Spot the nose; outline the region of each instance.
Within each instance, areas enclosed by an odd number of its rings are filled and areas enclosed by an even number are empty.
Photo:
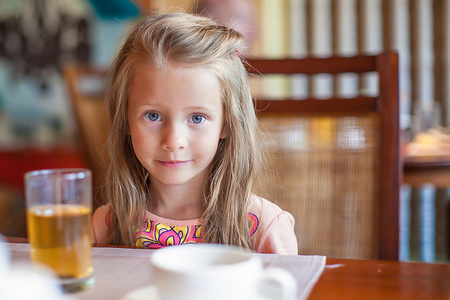
[[[165,127],[165,130],[163,131],[162,144],[162,148],[167,151],[173,152],[179,149],[184,149],[186,145],[186,139],[184,130],[181,125],[176,124],[172,123],[168,123]]]

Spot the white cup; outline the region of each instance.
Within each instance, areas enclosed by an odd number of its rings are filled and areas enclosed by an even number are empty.
[[[224,299],[229,300],[250,300],[264,299],[291,300],[296,298],[296,281],[289,272],[277,268],[263,269],[261,261],[257,255],[238,247],[214,244],[199,244],[195,245],[172,246],[157,250],[152,256],[151,261],[154,281],[160,300],[220,300]]]

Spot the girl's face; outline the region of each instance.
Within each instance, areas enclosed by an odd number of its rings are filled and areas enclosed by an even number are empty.
[[[133,148],[138,159],[150,174],[152,185],[167,186],[178,186],[182,185],[202,187],[208,176],[208,167],[215,155],[220,139],[226,138],[226,131],[224,127],[224,110],[221,98],[221,89],[218,81],[211,71],[204,69],[169,64],[166,70],[160,70],[150,65],[142,65],[137,68],[131,82],[128,100],[128,119]]]

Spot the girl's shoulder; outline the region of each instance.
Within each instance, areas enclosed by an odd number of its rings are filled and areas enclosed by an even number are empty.
[[[282,209],[276,204],[268,200],[253,194],[252,194],[250,198],[248,209],[249,215],[253,215],[253,217],[258,224],[258,229],[261,233],[266,232],[267,229],[273,225],[278,224],[283,224],[289,227],[289,228],[294,227],[295,222],[294,218],[291,213]]]
[[[248,209],[249,213],[252,213],[260,216],[273,217],[274,217],[286,211],[283,211],[279,206],[272,202],[268,200],[254,194],[253,193],[250,197]]]
[[[268,200],[252,194],[249,201],[248,212],[252,220],[252,225],[251,240],[253,250],[260,253],[271,253],[293,255],[298,254],[297,241],[294,230],[295,221],[292,215],[288,212],[284,210],[274,203]]]
[[[105,219],[107,215],[110,211],[110,205],[108,202],[108,204],[98,207],[95,211],[93,217],[93,222],[95,222],[101,220],[105,220]]]
[[[108,240],[109,226],[108,219],[108,215],[110,211],[110,206],[111,205],[107,204],[105,205],[97,208],[94,213],[92,221],[93,231],[93,242],[99,244],[107,244]]]

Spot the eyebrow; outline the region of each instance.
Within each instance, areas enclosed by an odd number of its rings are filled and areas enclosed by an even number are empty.
[[[199,111],[203,110],[207,110],[210,113],[215,113],[217,109],[210,105],[201,106],[197,106],[193,105],[195,106],[189,106],[184,109],[188,110],[192,110],[194,111],[199,110]],[[159,105],[147,102],[145,103],[139,103],[129,106],[132,107],[136,108],[143,107],[159,107]]]
[[[216,110],[215,108],[209,105],[205,105],[207,106],[191,106],[187,107],[187,109],[196,110],[203,110],[205,109],[212,112],[215,112]]]

